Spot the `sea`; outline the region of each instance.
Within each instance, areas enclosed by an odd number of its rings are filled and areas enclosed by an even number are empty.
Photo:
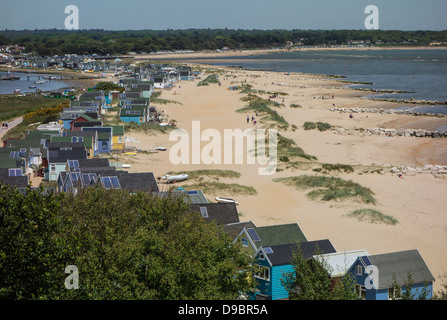
[[[13,94],[15,90],[20,89],[20,93],[35,92],[38,88],[42,91],[52,91],[59,90],[63,88],[72,87],[70,80],[46,80],[44,79],[49,79],[49,77],[58,77],[57,75],[51,74],[45,74],[17,72],[11,72],[11,75],[15,75],[21,78],[18,80],[0,80],[0,94]],[[6,72],[0,71],[0,78],[9,74],[6,70]],[[40,81],[44,80],[46,81],[41,84],[36,84],[35,81]],[[31,86],[35,86],[35,88],[30,88]]]
[[[198,63],[202,61],[214,65],[237,66],[247,69],[256,70],[268,70],[280,72],[296,72],[343,76],[349,81],[361,82],[362,84],[349,85],[354,88],[403,91],[407,93],[375,94],[374,98],[388,98],[402,100],[411,99],[442,102],[442,105],[419,105],[409,104],[398,109],[410,109],[417,112],[438,113],[447,114],[447,49],[396,49],[378,50],[363,48],[361,50],[355,49],[308,50],[276,53],[238,57],[197,58],[189,61]]]

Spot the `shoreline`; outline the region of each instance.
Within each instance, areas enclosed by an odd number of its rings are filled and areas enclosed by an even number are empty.
[[[255,49],[241,50],[235,49],[222,52],[210,51],[186,52],[180,52],[176,53],[172,52],[147,54],[138,54],[133,56],[133,60],[144,59],[157,59],[155,60],[164,59],[168,60],[177,57],[182,56],[181,59],[185,59],[203,57],[219,57],[242,56],[248,56],[265,54],[287,52],[317,51],[328,50],[359,50],[361,51],[374,50],[438,50],[447,49],[447,46],[416,46],[412,47],[394,46],[389,47],[302,47],[286,49],[277,48],[265,49]]]

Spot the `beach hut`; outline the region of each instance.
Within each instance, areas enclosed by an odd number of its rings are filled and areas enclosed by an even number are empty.
[[[401,288],[402,292],[410,290],[415,299],[420,298],[425,292],[427,300],[432,298],[434,277],[417,249],[382,254],[359,256],[348,271],[355,281],[355,289],[361,299],[368,300],[388,300],[393,299],[396,295],[394,284],[396,282]],[[404,287],[410,275],[413,283],[411,288]]]
[[[328,239],[313,241],[307,241],[299,243],[293,243],[276,245],[262,246],[257,253],[256,257],[254,277],[258,283],[257,290],[254,294],[249,294],[249,298],[257,300],[273,300],[288,299],[289,294],[283,283],[285,276],[289,273],[293,273],[294,269],[293,264],[293,257],[294,253],[299,251],[305,259],[311,259],[316,253],[334,253],[336,250]]]

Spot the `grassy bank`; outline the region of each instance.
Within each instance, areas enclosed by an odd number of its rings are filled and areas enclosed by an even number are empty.
[[[302,175],[300,176],[274,179],[273,182],[280,182],[290,186],[293,186],[298,189],[314,189],[307,194],[307,196],[312,199],[319,199],[323,201],[342,200],[351,199],[369,204],[376,204],[376,199],[373,197],[374,193],[368,188],[366,188],[350,180],[345,180],[337,177],[317,176],[312,176]]]
[[[0,95],[0,121],[7,121],[24,115],[42,108],[48,108],[56,106],[65,100],[61,99],[51,98],[46,98],[39,95],[16,96],[10,95]]]
[[[383,224],[394,225],[398,223],[398,222],[394,217],[386,215],[379,211],[374,209],[359,209],[354,211],[346,216],[356,218],[360,221],[366,221],[372,223]]]

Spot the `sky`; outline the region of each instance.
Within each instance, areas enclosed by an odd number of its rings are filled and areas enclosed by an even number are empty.
[[[0,30],[47,29],[66,29],[65,21],[69,14],[64,12],[67,5],[75,5],[79,10],[79,29],[130,30],[150,29],[155,30],[200,28],[257,29],[313,29],[331,30],[338,29],[366,29],[365,20],[370,15],[364,11],[368,5],[375,5],[378,10],[378,28],[382,30],[447,30],[447,0],[274,0],[36,0],[1,0],[0,9]]]

